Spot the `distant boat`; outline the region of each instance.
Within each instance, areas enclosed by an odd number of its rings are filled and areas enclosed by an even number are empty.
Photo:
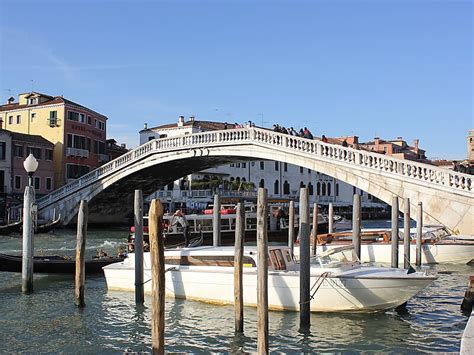
[[[60,214],[57,218],[49,222],[42,224],[38,224],[36,228],[35,233],[39,234],[40,233],[47,233],[59,226],[60,226],[61,218]]]
[[[53,255],[55,256],[35,256],[33,263],[34,264],[33,269],[34,273],[75,274],[75,260],[69,257]],[[93,274],[102,273],[102,267],[114,263],[119,262],[124,260],[125,256],[105,256],[103,257],[87,259],[85,261],[85,270],[86,274]],[[10,255],[0,253],[0,271],[13,272],[21,272],[22,268],[22,256]]]
[[[8,235],[14,233],[20,233],[22,225],[22,220],[5,225],[0,226],[0,235]]]

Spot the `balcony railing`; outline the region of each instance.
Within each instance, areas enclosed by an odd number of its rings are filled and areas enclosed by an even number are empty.
[[[75,156],[87,158],[89,157],[89,151],[85,149],[73,148],[68,147],[67,149],[66,147],[66,155],[69,156]]]
[[[110,160],[110,159],[109,155],[105,154],[98,154],[98,157],[99,161],[104,162],[106,162]]]

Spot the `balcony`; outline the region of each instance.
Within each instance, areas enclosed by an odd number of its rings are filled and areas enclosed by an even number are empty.
[[[85,149],[73,148],[68,148],[70,147],[66,148],[66,156],[72,156],[88,158],[89,156],[89,151]]]

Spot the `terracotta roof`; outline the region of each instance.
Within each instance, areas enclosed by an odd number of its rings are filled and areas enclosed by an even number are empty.
[[[14,132],[8,131],[11,135],[12,136],[12,140],[14,140],[31,143],[41,144],[46,145],[53,146],[55,145],[41,136],[37,135],[32,135]]]

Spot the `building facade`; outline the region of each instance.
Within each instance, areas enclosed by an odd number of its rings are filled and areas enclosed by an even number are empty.
[[[54,144],[53,154],[54,160],[54,188],[58,188],[69,181],[78,177],[96,168],[109,159],[106,153],[106,127],[107,117],[88,108],[60,96],[50,96],[35,92],[20,94],[17,103],[13,97],[9,99],[7,104],[0,106],[0,120],[1,128],[14,132],[26,134],[39,135]]]
[[[364,143],[360,143],[359,146],[362,149],[368,150],[402,159],[424,162],[428,162],[425,154],[425,150],[419,148],[419,139],[414,139],[413,146],[409,146],[406,141],[403,140],[401,136],[396,138],[398,139],[386,141],[377,137],[372,141]]]

